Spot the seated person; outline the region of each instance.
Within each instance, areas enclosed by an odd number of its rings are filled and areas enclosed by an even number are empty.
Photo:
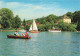
[[[17,30],[14,34],[14,35],[19,36],[18,32]]]
[[[27,37],[28,35],[27,31],[24,32],[27,34],[22,33],[22,35]]]
[[[22,32],[22,36],[25,36],[24,32],[23,34]]]

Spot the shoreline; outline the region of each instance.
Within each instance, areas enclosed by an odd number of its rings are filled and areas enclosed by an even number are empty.
[[[1,32],[10,31],[8,32],[13,31],[17,31],[15,30],[0,30],[0,32]],[[24,31],[24,29],[20,30],[16,30],[19,31]],[[71,32],[69,31],[61,31],[64,32]],[[80,31],[74,31],[76,32],[80,32]],[[45,31],[40,31],[43,32]]]
[[[0,32],[9,31],[17,31],[15,30],[0,30]],[[23,30],[16,30],[19,31],[25,31]]]

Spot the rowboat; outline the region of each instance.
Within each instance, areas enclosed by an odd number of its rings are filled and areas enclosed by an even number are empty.
[[[11,35],[7,35],[7,38],[10,38],[19,39],[17,38],[22,39],[30,39],[32,37],[28,36],[29,37],[23,36],[19,36]]]

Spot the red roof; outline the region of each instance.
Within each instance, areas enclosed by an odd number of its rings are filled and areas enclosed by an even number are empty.
[[[30,23],[26,23],[26,25],[30,25]]]
[[[40,23],[36,23],[36,25],[40,25]]]
[[[59,23],[59,21],[55,22],[58,23]]]

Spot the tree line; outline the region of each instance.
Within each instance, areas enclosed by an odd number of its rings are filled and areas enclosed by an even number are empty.
[[[40,25],[38,25],[38,30],[41,31],[48,31],[49,29],[53,29],[53,26],[57,28],[62,30],[63,31],[78,31],[76,30],[80,31],[80,11],[75,11],[74,13],[70,12],[67,12],[66,15],[71,18],[71,23],[69,24],[62,21],[63,15],[61,16],[57,16],[52,14],[45,17],[38,18],[34,21],[36,21],[37,24],[39,21]],[[26,22],[26,23],[30,23],[31,25],[32,21],[33,20],[29,20],[27,21]],[[26,28],[28,31],[30,26],[28,25],[27,25]],[[55,22],[59,21],[59,23],[58,24]]]
[[[65,23],[62,21],[63,15],[61,16],[57,16],[53,14],[48,15],[48,16],[35,19],[36,23],[40,23],[40,25],[38,25],[38,30],[41,31],[48,31],[49,29],[53,29],[53,26],[57,28],[62,30],[63,31],[76,31],[76,30],[80,31],[80,11],[74,11],[76,12],[71,13],[73,12],[67,12],[66,15],[71,18],[71,22],[73,22],[69,24]],[[24,28],[25,29],[29,30],[30,26],[31,25],[26,25],[26,23],[28,23],[32,24],[32,20],[25,20],[25,18],[22,22],[19,16],[18,15],[14,16],[13,12],[9,9],[7,8],[3,8],[1,9],[0,10],[0,24],[3,26],[1,27],[5,29],[8,28],[16,28],[16,29],[21,27],[21,22],[23,24]],[[55,22],[59,21],[59,23],[58,24]]]

